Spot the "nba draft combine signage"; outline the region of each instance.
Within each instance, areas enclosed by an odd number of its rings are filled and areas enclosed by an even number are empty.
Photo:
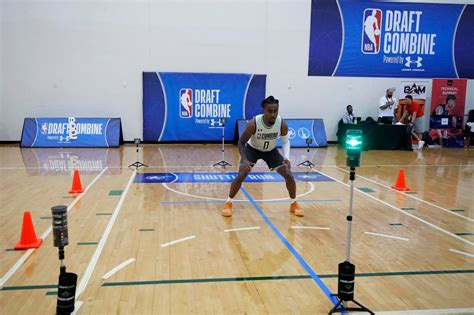
[[[265,96],[266,75],[240,74],[196,73],[143,72],[143,117],[144,131],[143,136],[145,141],[171,142],[188,141],[218,141],[222,139],[222,128],[224,128],[225,140],[229,141],[233,139],[237,119],[250,118],[262,111],[260,105]]]
[[[69,117],[67,118],[25,118],[23,128],[21,143],[21,147],[117,147],[120,145],[121,133],[121,123],[119,118],[83,118]]]
[[[470,55],[474,48],[472,37],[472,30],[474,26],[474,5],[451,4],[414,3],[392,1],[362,0],[313,0],[312,4],[309,67],[308,74],[312,76],[358,76],[381,77],[431,77],[474,78],[474,62]]]

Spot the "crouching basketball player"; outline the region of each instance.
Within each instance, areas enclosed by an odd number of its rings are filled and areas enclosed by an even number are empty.
[[[263,113],[254,117],[247,125],[245,130],[239,140],[238,145],[241,158],[238,176],[233,181],[230,188],[229,196],[222,211],[222,216],[227,217],[232,216],[233,199],[241,187],[242,183],[250,172],[252,168],[259,159],[263,159],[271,170],[276,170],[285,180],[287,189],[291,199],[290,208],[290,212],[300,217],[304,216],[304,211],[296,201],[296,184],[293,176],[291,172],[291,167],[289,159],[290,151],[290,143],[288,139],[288,124],[278,115],[279,105],[279,101],[271,95],[262,101]],[[276,147],[277,140],[281,136],[282,140],[283,157]]]

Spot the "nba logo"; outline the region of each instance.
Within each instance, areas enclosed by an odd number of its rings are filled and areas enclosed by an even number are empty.
[[[365,54],[375,54],[379,53],[380,49],[381,36],[382,18],[382,11],[379,9],[367,8],[369,9],[364,10],[363,18],[362,35],[361,51]]]
[[[181,89],[180,92],[180,98],[179,113],[181,118],[191,118],[193,115],[193,93],[192,89]]]
[[[41,128],[42,134],[46,134],[47,132],[48,127],[48,123],[43,123]]]

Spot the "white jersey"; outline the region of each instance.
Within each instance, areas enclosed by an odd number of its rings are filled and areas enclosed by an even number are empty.
[[[383,110],[379,108],[379,117],[389,116],[390,117],[394,117],[394,112],[395,110],[398,106],[397,99],[394,97],[389,98],[386,96],[382,96],[379,101],[379,107],[384,105],[388,102],[389,102],[393,105],[391,105],[385,109],[383,109]]]
[[[256,131],[250,138],[248,144],[255,149],[265,152],[271,151],[276,147],[277,141],[280,135],[282,118],[278,115],[273,126],[269,126],[265,125],[263,118],[263,114],[255,116],[256,127]]]

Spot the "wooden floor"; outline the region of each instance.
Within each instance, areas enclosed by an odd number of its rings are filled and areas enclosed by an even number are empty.
[[[134,145],[116,149],[21,149],[16,146],[0,146],[0,286],[0,314],[54,314],[59,260],[48,229],[51,225],[51,207],[62,204],[70,206],[68,216],[70,244],[66,248],[66,263],[68,270],[79,275],[76,305],[79,314],[185,314],[290,313],[325,314],[334,306],[328,294],[337,290],[337,265],[345,259],[347,224],[345,220],[349,204],[349,177],[345,163],[345,152],[333,146],[308,152],[303,149],[292,149],[293,171],[304,172],[295,165],[309,158],[317,165],[313,171],[329,177],[332,181],[298,182],[297,188],[306,216],[301,219],[290,215],[285,182],[266,182],[246,183],[237,195],[232,218],[221,218],[220,210],[229,190],[228,182],[152,183],[134,183],[136,172],[126,167],[136,160]],[[351,260],[356,266],[356,299],[377,313],[408,314],[413,311],[429,314],[474,314],[474,150],[454,149],[425,149],[422,153],[398,151],[364,151],[355,183]],[[209,173],[236,172],[235,166],[223,170],[209,167],[221,159],[219,145],[145,145],[138,159],[150,166],[137,173]],[[17,251],[10,250],[19,239],[24,210],[31,211],[37,235],[45,237],[43,245],[37,250]],[[73,165],[79,166],[85,193],[74,197],[68,195]],[[413,193],[401,193],[391,189],[400,168],[404,168],[407,182]],[[239,159],[236,147],[228,145],[224,159],[236,166]],[[106,279],[105,275],[124,262],[129,263]],[[263,164],[258,164],[254,172],[270,172]],[[224,230],[250,228],[234,231]]]

